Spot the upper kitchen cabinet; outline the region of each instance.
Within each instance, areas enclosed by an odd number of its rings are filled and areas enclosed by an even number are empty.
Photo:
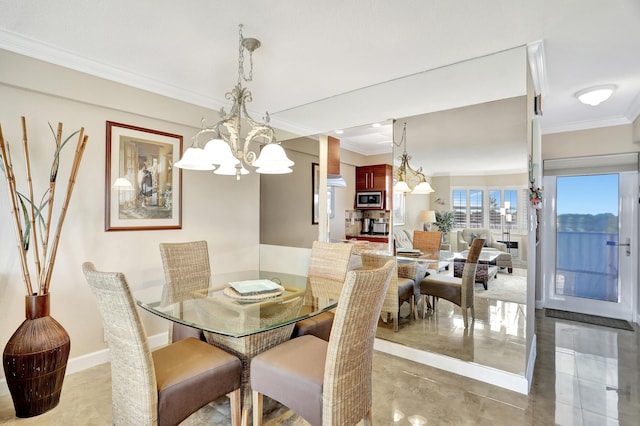
[[[384,191],[391,192],[392,173],[392,166],[387,164],[378,164],[380,165],[375,165],[356,167],[356,191]]]

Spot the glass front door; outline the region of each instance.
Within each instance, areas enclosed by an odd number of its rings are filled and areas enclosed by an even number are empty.
[[[632,205],[633,182],[638,179],[632,173],[609,173],[577,176],[558,176],[553,179],[552,191],[555,195],[555,211],[552,218],[555,223],[555,271],[547,285],[547,306],[558,309],[612,317],[630,319],[632,315],[632,281],[634,276],[631,246],[631,238],[633,227],[633,209]]]
[[[556,244],[556,268],[555,295],[578,297],[617,303],[619,294],[618,284],[619,272],[618,256],[619,232],[619,211],[618,207],[619,177],[617,174],[577,176],[558,177],[557,181]],[[588,198],[582,195],[589,193]]]

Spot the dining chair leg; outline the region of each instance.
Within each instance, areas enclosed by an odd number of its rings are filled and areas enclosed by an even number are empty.
[[[369,410],[363,419],[363,422],[365,426],[371,426],[373,425],[372,416],[371,410]]]
[[[263,395],[256,391],[252,391],[253,408],[252,406],[253,412],[253,426],[261,426],[263,418]]]
[[[410,305],[410,319],[414,318],[415,314],[415,309],[416,309],[414,300],[413,296],[411,296],[409,301]]]
[[[394,332],[396,332],[398,331],[399,321],[399,314],[397,311],[394,315],[393,313],[393,328]]]
[[[464,328],[467,328],[468,326],[468,313],[466,308],[463,308],[462,311],[463,318]]]
[[[230,401],[230,410],[231,420],[232,426],[240,426],[241,422],[242,413],[241,400],[241,392],[240,388],[228,394]]]

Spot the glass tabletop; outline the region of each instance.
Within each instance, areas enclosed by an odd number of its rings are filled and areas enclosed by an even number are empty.
[[[138,305],[149,312],[174,322],[219,334],[234,337],[242,337],[281,327],[313,316],[336,307],[336,300],[313,297],[311,293],[306,297],[306,277],[260,271],[245,271],[238,273],[214,276],[207,283],[186,281],[176,284],[170,289],[163,283],[132,291]],[[258,291],[239,293],[230,288],[232,282],[239,290],[246,284],[256,291],[256,284],[261,285],[265,284],[254,280],[268,280],[278,285],[281,291],[270,288],[264,292]],[[180,292],[175,291],[176,286],[180,286]]]

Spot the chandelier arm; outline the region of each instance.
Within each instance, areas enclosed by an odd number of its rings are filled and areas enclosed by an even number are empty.
[[[254,38],[244,38],[242,32],[243,25],[239,25],[238,56],[238,78],[236,86],[229,92],[225,93],[225,98],[232,102],[231,111],[226,112],[224,107],[220,108],[219,113],[220,120],[213,125],[207,126],[203,118],[201,122],[201,129],[193,138],[192,148],[198,148],[200,135],[207,133],[215,133],[216,137],[210,138],[205,147],[211,142],[211,148],[205,150],[211,155],[211,162],[221,161],[215,173],[225,175],[235,174],[238,181],[242,174],[249,173],[243,165],[252,165],[257,162],[258,158],[257,152],[250,149],[250,145],[254,141],[261,144],[267,145],[276,143],[275,131],[269,124],[270,119],[268,111],[262,122],[255,121],[247,111],[246,104],[252,101],[252,93],[247,89],[242,87],[242,81],[252,81],[253,75],[253,51],[260,47],[260,41]],[[260,164],[257,173],[283,174],[291,172],[290,166],[294,164],[286,155],[280,146],[281,153],[272,149],[277,147],[271,146],[268,155],[260,155]],[[187,161],[184,167],[196,170],[205,170],[195,160],[193,165]],[[244,70],[245,50],[249,52],[249,65],[248,76]],[[246,138],[242,137],[242,124],[250,124]],[[219,139],[228,145],[229,150],[221,146]],[[229,165],[230,160],[234,165],[234,171]]]

